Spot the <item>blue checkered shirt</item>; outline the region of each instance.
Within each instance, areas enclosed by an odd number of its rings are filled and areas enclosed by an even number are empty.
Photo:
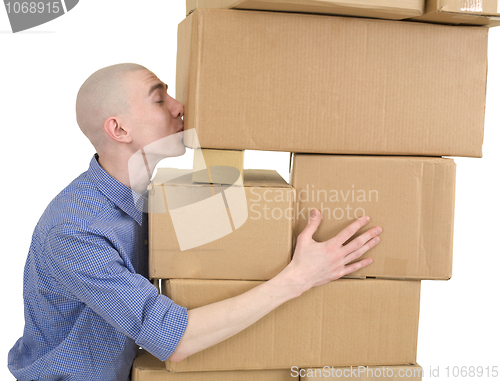
[[[9,352],[8,367],[17,380],[69,380],[73,381],[128,380],[132,363],[139,345],[161,360],[166,360],[175,349],[187,326],[187,310],[160,293],[147,278],[147,214],[143,214],[142,204],[147,193],[139,195],[112,177],[101,167],[96,153],[90,163],[89,169],[78,177],[51,201],[35,228],[25,267],[23,288],[25,324],[23,335]]]

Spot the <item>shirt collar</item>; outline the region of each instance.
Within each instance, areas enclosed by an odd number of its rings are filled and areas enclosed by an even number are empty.
[[[90,163],[88,173],[91,179],[99,190],[113,203],[134,219],[138,224],[142,226],[143,214],[144,206],[147,206],[147,190],[141,194],[138,193],[117,180],[104,170],[98,162],[99,155],[95,153]]]

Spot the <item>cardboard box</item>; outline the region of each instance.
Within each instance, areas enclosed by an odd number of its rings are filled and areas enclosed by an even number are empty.
[[[134,361],[132,368],[132,376],[131,381],[237,381],[295,381],[298,379],[291,376],[290,370],[264,370],[242,371],[209,372],[175,373],[168,372],[165,368],[165,364],[149,353],[141,350]]]
[[[296,0],[292,1],[284,0],[186,0],[186,16],[197,8],[229,8],[274,11],[280,11],[304,13],[310,13],[364,17],[369,17],[398,20],[423,14],[424,4],[424,0],[358,0],[349,2],[336,0]]]
[[[208,183],[233,184],[237,180],[233,177],[240,175],[243,180],[243,173],[244,151],[226,150],[198,149],[194,149],[194,159],[192,181],[195,182]],[[235,168],[238,172],[236,174]]]
[[[349,275],[356,277],[366,277],[412,279],[450,279],[452,270],[453,239],[456,165],[452,159],[424,157],[414,157],[323,155],[296,154],[293,158],[292,171],[292,183],[297,193],[296,220],[294,231],[294,240],[307,224],[309,211],[315,208],[322,211],[322,221],[313,238],[319,241],[325,241],[336,235],[357,218],[367,215],[372,219],[355,237],[375,226],[382,226],[381,242],[362,256],[374,259],[373,264]]]
[[[245,170],[245,180],[241,185],[200,184],[192,182],[190,170],[181,170],[160,168],[149,187],[149,274],[151,278],[243,279],[254,280],[269,280],[285,268],[290,261],[291,254],[294,200],[294,190],[276,171],[264,170]]]
[[[192,355],[178,363],[166,361],[166,369],[177,372],[248,369],[289,369],[294,365],[300,368],[330,366],[402,365],[416,362],[416,357],[420,286],[420,281],[341,279],[309,290],[299,297],[285,303],[243,331],[212,347]],[[163,280],[162,291],[177,304],[191,309],[239,295],[262,283],[253,281],[193,280]]]
[[[320,381],[331,380],[333,376],[337,380],[341,381],[354,379],[360,381],[389,381],[402,378],[409,381],[421,381],[423,370],[417,363],[416,365],[398,366],[368,367],[331,368],[333,367],[314,368],[304,369],[300,370],[300,381]],[[293,372],[294,376],[297,372]]]
[[[458,28],[451,26],[423,23],[315,15],[217,9],[198,9],[179,25],[176,97],[185,106],[184,129],[195,128],[201,148],[264,150],[294,152],[480,157],[482,153],[487,61],[487,28],[476,27]],[[198,143],[183,139],[190,148]]]
[[[426,0],[425,11],[423,15],[416,17],[412,17],[412,20],[432,22],[437,23],[461,25],[481,25],[489,27],[500,25],[500,3],[496,0]]]

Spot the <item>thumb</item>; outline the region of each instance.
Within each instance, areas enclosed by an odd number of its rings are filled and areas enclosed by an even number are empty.
[[[311,239],[314,234],[319,226],[321,221],[321,216],[320,212],[316,209],[312,209],[309,216],[309,220],[308,223],[302,232],[301,235]]]

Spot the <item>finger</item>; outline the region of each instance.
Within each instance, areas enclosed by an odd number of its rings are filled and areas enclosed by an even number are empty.
[[[342,272],[341,277],[345,276],[369,265],[374,261],[370,258],[366,258],[358,262],[345,266],[343,271]]]
[[[319,211],[316,209],[312,209],[314,210],[311,210],[308,223],[301,233],[299,234],[298,239],[299,240],[310,240],[316,231],[319,225],[321,220],[321,216]]]
[[[351,242],[344,246],[343,251],[348,255],[362,247],[364,244],[382,232],[382,228],[379,226],[372,228],[358,237],[351,241]]]
[[[344,259],[344,263],[347,264],[357,259],[367,252],[367,251],[375,246],[380,242],[380,238],[379,236],[375,236],[363,245],[363,246],[347,255]]]
[[[329,240],[336,241],[338,241],[336,242],[342,244],[345,242],[351,237],[362,227],[368,223],[370,219],[367,215],[358,219],[352,223],[344,229],[334,237]]]

